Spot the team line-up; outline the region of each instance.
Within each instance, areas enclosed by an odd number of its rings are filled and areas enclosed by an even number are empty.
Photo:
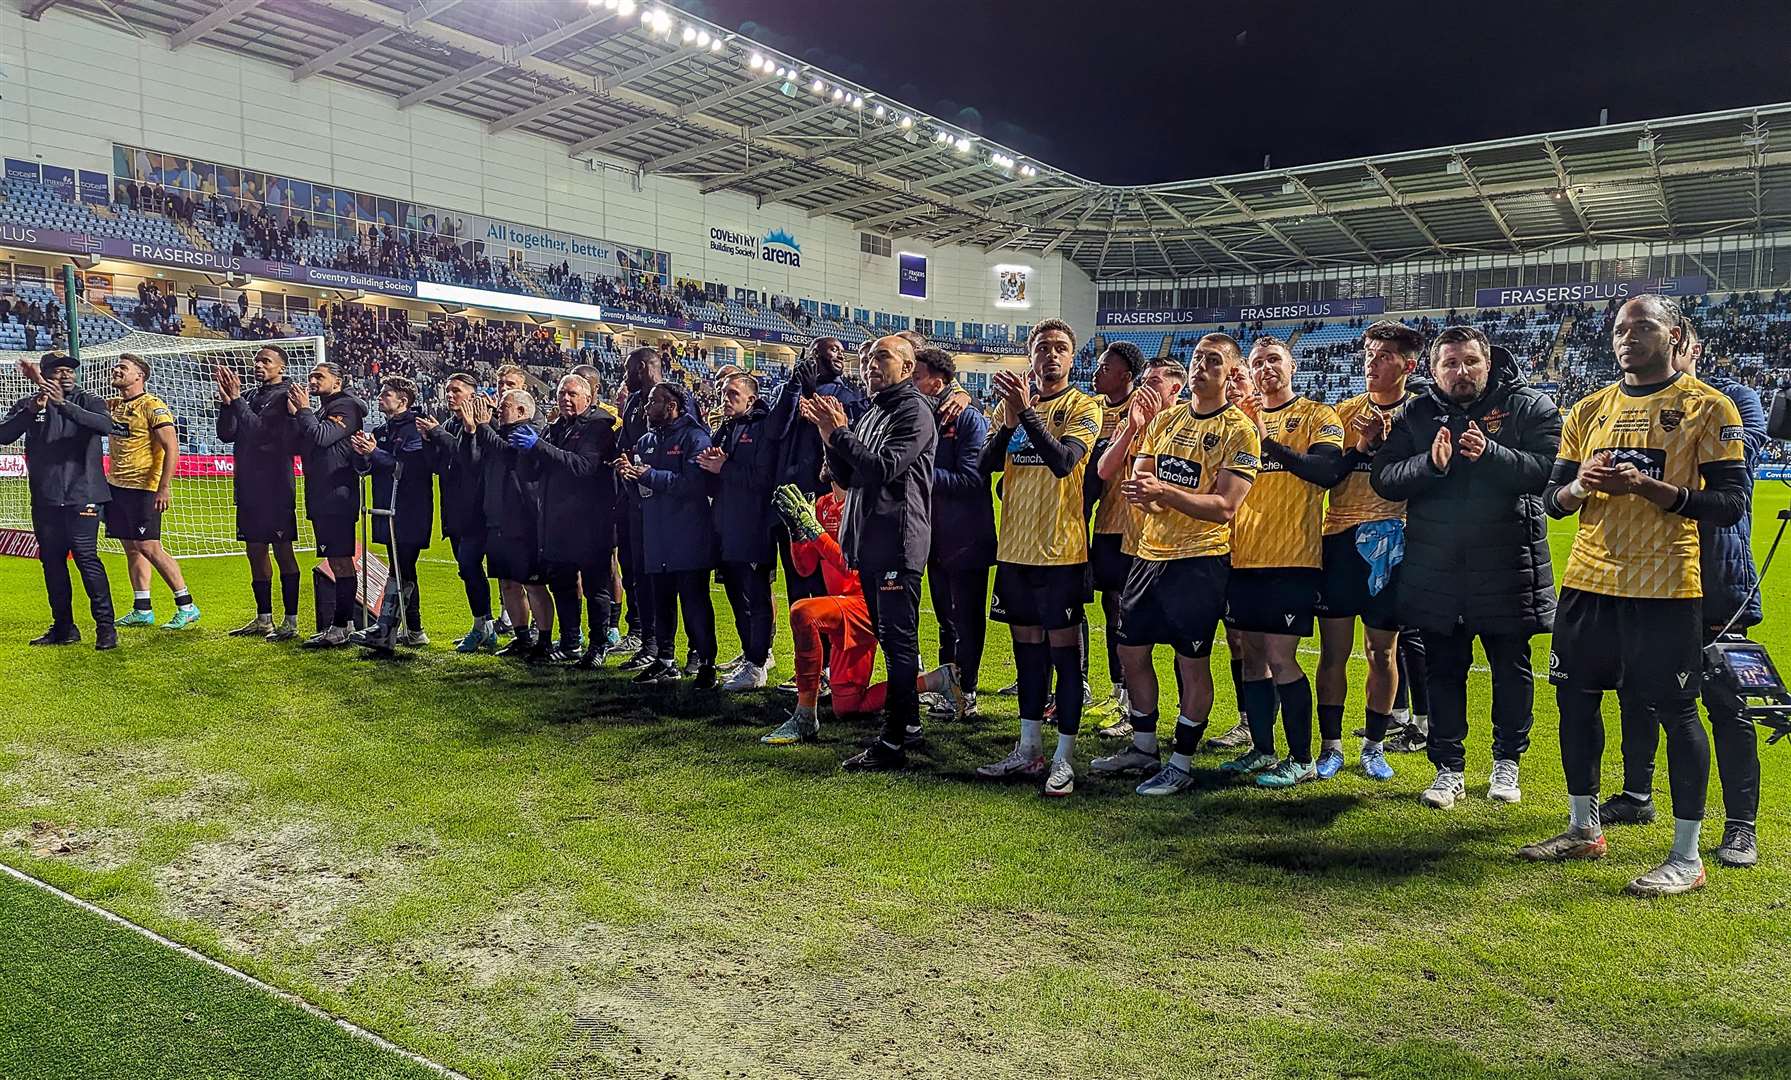
[[[604,403],[599,371],[580,366],[559,381],[551,408],[526,392],[521,369],[501,368],[494,400],[466,373],[448,378],[439,410],[421,411],[410,379],[381,381],[378,428],[327,361],[294,382],[278,345],[256,353],[253,385],[217,368],[218,438],[234,445],[236,526],[250,562],[256,617],[232,635],[285,642],[299,636],[295,454],[304,465],[304,512],[336,585],[327,626],[304,645],[423,646],[416,568],[440,514],[475,621],[456,648],[474,653],[515,632],[503,653],[594,668],[619,653],[636,683],[755,691],[774,665],[772,579],[781,564],[795,649],[794,710],[762,742],[785,746],[816,738],[824,696],[836,715],[882,712],[881,730],[844,769],[900,770],[922,737],[922,718],[974,715],[987,618],[1010,627],[1021,733],[1010,754],[975,771],[982,779],[1031,779],[1050,797],[1074,792],[1088,668],[1087,606],[1100,594],[1119,719],[1101,730],[1122,748],[1087,762],[1092,776],[1139,775],[1138,795],[1172,796],[1196,785],[1191,758],[1202,747],[1238,752],[1220,768],[1240,781],[1272,789],[1332,778],[1344,768],[1344,706],[1358,620],[1368,669],[1358,767],[1372,780],[1391,779],[1388,751],[1424,749],[1437,773],[1420,800],[1443,810],[1465,797],[1466,682],[1477,638],[1492,672],[1490,799],[1515,803],[1534,710],[1530,639],[1548,632],[1570,809],[1568,829],[1519,852],[1535,862],[1601,858],[1605,823],[1651,821],[1654,749],[1665,730],[1675,831],[1667,859],[1629,885],[1637,895],[1679,894],[1706,883],[1700,845],[1712,744],[1697,714],[1700,693],[1709,712],[1727,819],[1716,856],[1727,865],[1753,865],[1759,782],[1757,740],[1739,699],[1702,674],[1702,649],[1722,624],[1760,621],[1749,542],[1752,463],[1765,441],[1765,415],[1753,390],[1697,378],[1698,343],[1672,299],[1648,294],[1622,305],[1611,335],[1620,379],[1561,413],[1479,329],[1451,325],[1430,340],[1398,321],[1369,325],[1361,341],[1366,390],[1334,407],[1295,394],[1293,355],[1277,338],[1200,337],[1187,366],[1117,341],[1100,355],[1090,395],[1070,386],[1076,332],[1055,318],[1030,329],[1030,371],[997,373],[987,417],[958,386],[953,358],[909,331],[863,343],[854,380],[839,340],[821,338],[770,401],[750,372],[722,370],[719,411],[705,417],[651,347],[632,352],[614,405]],[[151,583],[157,572],[175,592],[174,630],[200,614],[159,537],[179,453],[171,409],[147,390],[150,364],[125,353],[111,371],[112,399],[77,389],[77,361],[55,352],[20,368],[37,388],[0,420],[0,445],[22,439],[53,624],[33,645],[74,644],[70,556],[89,597],[98,649],[117,646],[117,625],[154,626]],[[357,608],[356,534],[371,473],[374,541],[388,545],[397,578],[374,626],[350,632]],[[1603,693],[1616,690],[1623,721],[1623,791],[1599,802]],[[1214,694],[1209,655],[1223,632],[1242,719],[1231,732],[1205,740]],[[97,544],[99,522],[125,547],[134,611],[116,621]],[[723,581],[743,654],[719,666],[709,578]],[[918,630],[923,579],[939,626],[939,666],[922,671]],[[1177,715],[1166,740],[1154,651],[1174,651]],[[1547,540],[1548,517],[1578,521],[1557,593]],[[1393,719],[1404,666],[1429,718]],[[1317,629],[1316,688],[1297,653]],[[690,652],[682,666],[674,646],[681,616]],[[284,616],[272,612],[274,567],[278,566]],[[879,650],[889,681],[870,685]],[[1427,353],[1429,384],[1412,385]]]

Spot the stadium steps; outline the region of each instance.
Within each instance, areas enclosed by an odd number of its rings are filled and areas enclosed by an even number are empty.
[[[1305,333],[1304,326],[1296,329],[1288,336],[1286,343],[1290,351],[1294,348]]]
[[[1571,333],[1576,321],[1576,313],[1571,309],[1565,312],[1548,356],[1548,368],[1550,378],[1557,381],[1561,378],[1562,367]]]
[[[181,316],[181,336],[186,337],[213,339],[226,339],[230,336],[225,332],[208,327],[196,315],[186,314]]]

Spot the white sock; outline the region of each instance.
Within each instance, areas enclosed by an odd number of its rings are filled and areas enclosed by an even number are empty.
[[[1672,850],[1673,855],[1683,860],[1691,862],[1700,862],[1699,842],[1701,825],[1701,820],[1674,819],[1674,839]]]
[[[150,599],[152,594],[150,590],[133,590],[133,599],[140,600]]]
[[[1072,734],[1059,733],[1056,750],[1054,754],[1054,760],[1060,762],[1070,762],[1073,758],[1076,736]]]
[[[1411,718],[1411,722],[1415,729],[1421,734],[1428,735],[1428,724],[1429,722],[1427,714],[1413,714]]]
[[[1342,743],[1341,739],[1327,739],[1321,741],[1321,752],[1335,750],[1341,752]]]
[[[1021,719],[1020,723],[1021,729],[1020,744],[1022,748],[1033,751],[1042,750],[1042,721]]]
[[[1403,726],[1409,722],[1411,716],[1409,708],[1395,708],[1391,714],[1394,721]]]
[[[1651,802],[1651,793],[1636,793],[1625,790],[1621,793],[1626,797],[1639,803],[1647,803]]]
[[[1158,733],[1154,732],[1139,732],[1135,730],[1132,737],[1134,746],[1142,751],[1153,755],[1159,753]]]
[[[1371,741],[1364,739],[1362,745],[1362,750],[1364,753],[1373,752],[1381,752],[1384,748],[1383,742],[1379,741]]]
[[[1570,795],[1570,827],[1574,829],[1589,829],[1596,834],[1601,831],[1597,815],[1597,795],[1582,796],[1578,795]]]
[[[1171,754],[1170,760],[1170,764],[1185,771],[1191,771],[1191,758],[1186,754],[1177,752]]]

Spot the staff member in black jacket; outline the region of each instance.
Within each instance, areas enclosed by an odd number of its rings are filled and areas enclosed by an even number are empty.
[[[346,646],[355,608],[358,583],[355,562],[357,524],[361,506],[360,481],[350,437],[361,429],[368,411],[364,403],[345,391],[340,367],[328,361],[318,363],[308,376],[308,389],[295,383],[288,386],[287,407],[292,442],[304,466],[306,516],[311,523],[318,555],[326,559],[335,583],[333,613],[329,626],[304,642],[313,648]],[[319,395],[319,411],[311,410],[310,393]]]
[[[34,645],[70,645],[82,640],[72,615],[72,587],[67,567],[71,553],[80,573],[95,624],[95,648],[103,651],[117,647],[117,638],[106,570],[96,553],[102,505],[108,501],[109,493],[101,456],[101,438],[111,430],[110,412],[104,399],[76,388],[77,361],[58,352],[44,355],[41,367],[22,359],[18,369],[38,390],[15,403],[0,425],[0,446],[25,439],[32,518],[53,621],[46,633],[30,642]]]
[[[774,554],[770,500],[777,447],[767,439],[767,407],[759,397],[756,377],[737,372],[722,384],[722,421],[709,448],[698,457],[698,465],[706,474],[720,550],[720,569],[742,647],[742,656],[731,668],[723,690],[742,691],[762,688],[766,684],[773,630],[771,583]]]
[[[389,652],[393,644],[420,648],[430,643],[421,622],[417,567],[421,552],[430,546],[435,512],[433,450],[425,443],[414,407],[417,391],[414,381],[401,376],[383,378],[377,404],[387,423],[374,434],[355,432],[350,438],[360,472],[372,474],[372,501],[374,508],[395,511],[393,516],[375,515],[371,531],[374,542],[384,544],[398,572],[389,582],[376,626],[351,634],[352,643]],[[399,603],[404,607],[406,630],[397,634]]]
[[[572,373],[562,378],[557,389],[557,417],[542,433],[526,426],[515,429],[508,442],[520,451],[523,475],[539,484],[541,558],[560,623],[558,653],[566,659],[576,655],[579,668],[593,669],[607,652],[606,639],[612,602],[610,566],[614,552],[616,485],[608,464],[614,457],[618,422],[612,413],[592,407],[592,388],[584,377]],[[589,612],[589,638],[579,655],[580,582]]]
[[[476,430],[491,419],[490,403],[480,395],[473,375],[456,372],[444,383],[443,394],[449,414],[441,420],[420,416],[416,425],[432,446],[432,455],[439,478],[442,532],[450,544],[473,618],[473,627],[455,643],[458,652],[469,653],[496,648],[497,634],[493,618],[490,583],[485,570],[487,523],[484,517],[482,472]]]
[[[270,344],[259,349],[252,362],[259,384],[244,393],[239,375],[221,364],[214,369],[219,406],[217,433],[221,441],[233,444],[234,468],[232,490],[238,538],[245,543],[257,616],[229,634],[234,637],[262,636],[272,643],[296,638],[301,576],[293,545],[298,533],[296,521],[296,486],[286,407],[290,385],[284,373],[289,357],[283,348]],[[277,627],[273,622],[271,589],[273,566],[278,563],[284,619]]]
[[[1502,802],[1519,802],[1518,764],[1529,743],[1534,693],[1529,638],[1552,629],[1556,606],[1546,520],[1541,499],[1560,442],[1562,416],[1550,397],[1525,383],[1511,354],[1473,327],[1452,326],[1439,333],[1432,345],[1433,386],[1410,402],[1373,458],[1370,484],[1385,499],[1408,502],[1404,553],[1395,608],[1401,625],[1421,631],[1427,656],[1431,720],[1427,754],[1437,769],[1436,780],[1419,798],[1432,808],[1448,808],[1465,795],[1466,684],[1474,638],[1479,636],[1492,672],[1493,769],[1487,797]]]
[[[658,655],[655,631],[656,612],[652,577],[645,568],[643,504],[636,484],[619,484],[626,509],[625,517],[616,523],[630,636],[638,642],[637,654],[623,665],[624,670],[641,670],[655,663]],[[652,426],[647,413],[652,388],[661,382],[663,369],[659,351],[647,345],[634,349],[626,359],[624,373],[625,398],[622,403],[619,455],[612,465],[617,470],[632,463],[633,450]]]
[[[497,655],[523,657],[532,661],[550,658],[553,606],[541,564],[539,480],[521,467],[521,451],[511,438],[524,428],[537,429],[535,398],[522,389],[503,392],[493,422],[481,424],[476,430],[482,474],[483,509],[487,527],[487,562],[489,575],[499,580],[499,599],[516,630],[515,637]],[[532,620],[535,630],[532,638],[528,628]]]
[[[917,678],[920,670],[918,631],[920,583],[930,550],[930,506],[938,431],[931,402],[912,382],[916,361],[913,344],[898,335],[878,338],[863,368],[871,397],[868,408],[848,429],[845,407],[830,395],[805,396],[798,405],[803,417],[815,426],[824,441],[828,470],[847,493],[840,540],[848,565],[859,572],[870,619],[885,657],[889,688],[881,737],[863,752],[845,761],[844,768],[856,770],[898,769],[906,765],[905,743],[910,731],[919,731]]]

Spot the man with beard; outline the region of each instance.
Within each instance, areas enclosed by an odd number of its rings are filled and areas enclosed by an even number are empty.
[[[1519,801],[1518,767],[1529,742],[1533,702],[1530,638],[1553,627],[1555,610],[1552,567],[1541,495],[1560,440],[1561,415],[1548,395],[1526,384],[1511,354],[1471,326],[1450,326],[1432,342],[1433,387],[1409,403],[1376,453],[1371,468],[1371,486],[1384,500],[1406,502],[1405,556],[1395,605],[1399,622],[1424,634],[1431,714],[1427,753],[1438,774],[1420,798],[1425,805],[1446,810],[1464,796],[1465,740],[1468,729],[1466,686],[1476,636],[1485,652],[1492,679],[1493,768],[1487,798],[1508,803]]]
[[[1622,379],[1578,401],[1565,426],[1544,499],[1552,516],[1580,518],[1563,579],[1561,609],[1550,657],[1550,681],[1556,686],[1570,817],[1567,832],[1521,849],[1526,860],[1600,859],[1606,851],[1597,804],[1604,739],[1602,694],[1615,689],[1626,711],[1652,713],[1665,731],[1674,828],[1672,848],[1661,865],[1629,883],[1628,891],[1637,896],[1666,896],[1698,889],[1706,880],[1698,843],[1710,768],[1710,742],[1697,714],[1705,625],[1698,527],[1732,527],[1746,510],[1752,479],[1746,471],[1742,419],[1732,399],[1674,364],[1687,345],[1685,321],[1675,300],[1649,293],[1623,304],[1612,328],[1612,342]],[[1432,745],[1439,716],[1433,700]]]
[[[135,353],[122,353],[112,371],[112,386],[120,396],[108,400],[114,427],[108,440],[110,498],[105,513],[108,536],[119,541],[126,555],[127,570],[134,594],[133,612],[117,622],[118,626],[153,626],[155,622],[150,589],[153,572],[160,575],[172,591],[177,611],[163,629],[180,630],[198,621],[201,614],[186,585],[180,566],[160,545],[161,517],[172,502],[172,481],[178,469],[180,451],[173,412],[161,399],[146,390],[150,364]]]
[[[934,694],[929,715],[948,719],[975,713],[980,671],[986,639],[989,574],[995,559],[996,535],[989,479],[981,470],[981,455],[988,437],[988,420],[975,406],[964,407],[948,420],[943,411],[956,383],[956,366],[951,356],[942,350],[923,347],[918,353],[914,383],[932,405],[939,432],[932,482],[931,537],[927,582],[939,633],[938,664],[955,664],[962,694]]]
[[[845,408],[832,396],[816,395],[802,399],[800,411],[824,441],[828,471],[847,492],[840,547],[850,568],[860,573],[868,619],[884,655],[889,684],[880,738],[841,766],[849,770],[886,770],[906,767],[906,745],[919,734],[919,590],[929,551],[931,487],[938,433],[931,403],[913,384],[915,357],[912,343],[899,335],[878,338],[863,369],[871,396],[867,410],[848,427]]]
[[[1146,362],[1137,345],[1122,341],[1108,345],[1097,362],[1091,385],[1102,402],[1102,425],[1091,455],[1095,466],[1085,474],[1085,502],[1093,511],[1090,563],[1092,583],[1101,599],[1111,691],[1109,697],[1123,721],[1127,710],[1124,672],[1119,658],[1117,636],[1119,602],[1133,558],[1124,551],[1130,510],[1118,489],[1127,477],[1123,469],[1104,479],[1099,466],[1106,451],[1129,416],[1131,399]],[[1122,735],[1130,733],[1119,724],[1102,729],[1102,734]]]
[[[360,481],[350,437],[361,430],[367,414],[366,405],[345,390],[340,368],[332,362],[319,362],[308,376],[308,387],[290,384],[286,405],[291,440],[304,466],[306,515],[312,526],[317,554],[327,560],[334,582],[334,609],[327,627],[304,642],[307,647],[318,648],[346,646],[355,610],[358,582],[355,562],[356,532],[361,505]],[[319,411],[311,410],[311,393],[319,395]]]
[[[499,400],[495,426],[482,423],[476,431],[482,473],[483,509],[488,528],[486,545],[488,573],[499,581],[499,595],[507,616],[517,629],[514,639],[497,653],[536,661],[549,659],[554,607],[546,584],[541,561],[539,484],[522,465],[519,431],[536,432],[536,401],[525,390],[506,391]],[[532,619],[535,630],[532,636],[527,629]]]
[[[117,637],[107,575],[97,552],[98,530],[103,507],[109,495],[101,458],[101,440],[112,428],[105,400],[76,388],[78,361],[59,352],[44,355],[41,368],[22,359],[19,372],[38,389],[15,404],[0,424],[0,445],[25,441],[32,518],[53,621],[48,631],[30,642],[34,645],[68,645],[81,641],[72,613],[72,588],[67,568],[71,557],[80,573],[95,624],[95,648],[104,651],[117,647]]]
[[[636,654],[621,666],[623,670],[640,671],[654,664],[658,655],[655,630],[656,610],[652,589],[654,581],[645,569],[643,497],[636,483],[620,484],[627,514],[617,527],[624,587],[626,592],[629,635],[622,643],[624,648],[638,639]],[[641,346],[630,352],[625,362],[621,425],[617,447],[621,455],[612,464],[621,480],[624,467],[636,464],[634,451],[651,426],[647,412],[653,386],[661,384],[663,368],[659,352],[651,346]]]
[[[521,452],[524,473],[538,483],[541,512],[540,538],[543,567],[560,618],[559,644],[552,658],[569,658],[576,654],[579,668],[594,669],[607,650],[614,529],[615,479],[607,464],[614,458],[618,420],[610,413],[593,407],[590,386],[584,378],[573,373],[562,378],[557,389],[557,417],[542,433],[523,425],[510,434],[509,444]],[[580,584],[589,613],[589,638],[579,655]]]
[[[656,655],[650,664],[639,669],[634,681],[639,684],[676,684],[684,675],[674,656],[678,614],[682,611],[690,647],[697,661],[694,688],[709,690],[716,686],[716,642],[713,605],[708,580],[715,563],[715,539],[705,474],[697,460],[711,444],[709,432],[694,414],[694,403],[686,390],[670,383],[658,383],[648,394],[647,417],[651,426],[633,451],[638,462],[619,466],[618,475],[638,490],[643,511],[642,570],[651,577],[650,589],[656,605],[654,620]]]
[[[432,450],[426,445],[414,407],[417,391],[414,381],[398,375],[382,380],[376,404],[387,423],[375,434],[355,432],[350,440],[361,470],[372,475],[372,506],[392,513],[373,516],[372,541],[386,545],[395,573],[389,580],[376,625],[350,635],[351,643],[389,653],[394,645],[421,647],[430,643],[421,621],[418,563],[422,551],[430,546],[435,513]],[[398,632],[400,604],[405,630]]]
[[[1100,434],[1100,402],[1070,386],[1069,373],[1076,346],[1073,328],[1060,319],[1048,318],[1034,325],[1027,340],[1031,377],[1005,370],[994,376],[994,388],[1002,403],[998,428],[984,448],[984,473],[1003,472],[1002,511],[990,618],[1010,624],[1018,678],[1021,733],[1013,750],[1003,759],[976,769],[983,779],[1044,777],[1044,794],[1061,797],[1074,791],[1073,751],[1083,708],[1080,625],[1090,594],[1088,575],[1088,534],[1083,494],[1087,455]],[[1041,732],[1054,674],[1057,739],[1055,754],[1047,760]]]
[[[219,408],[216,430],[221,441],[233,444],[234,468],[232,490],[238,539],[245,542],[256,609],[256,617],[229,636],[260,636],[273,643],[296,638],[301,576],[293,545],[297,535],[295,478],[287,408],[290,385],[283,373],[289,357],[282,347],[271,345],[258,349],[253,362],[258,385],[244,393],[238,374],[220,364],[214,370]],[[278,625],[273,622],[271,588],[274,564],[279,566],[283,619]]]
[[[450,543],[473,619],[472,628],[456,642],[457,652],[468,653],[496,647],[497,637],[492,611],[491,590],[485,567],[487,527],[483,511],[483,487],[477,428],[491,419],[490,405],[478,392],[476,380],[471,374],[457,372],[449,376],[442,388],[448,415],[443,419],[419,416],[416,426],[433,447],[433,459],[439,477],[442,533]]]
[[[718,540],[721,573],[743,651],[739,659],[723,668],[729,673],[723,690],[737,692],[761,688],[766,684],[773,630],[771,579],[774,559],[770,499],[776,447],[764,437],[768,410],[759,396],[757,379],[748,373],[735,373],[722,384],[722,420],[711,446],[698,455],[697,463],[706,474]]]
[[[793,484],[812,500],[825,492],[819,478],[825,448],[813,425],[803,422],[798,406],[803,397],[829,397],[839,404],[849,424],[865,412],[869,402],[857,388],[845,380],[846,349],[836,337],[816,338],[803,360],[799,361],[770,409],[765,427],[768,436],[777,446],[774,480],[777,485]],[[825,594],[825,584],[819,572],[799,576],[791,560],[789,538],[781,530],[777,540],[788,601]]]

